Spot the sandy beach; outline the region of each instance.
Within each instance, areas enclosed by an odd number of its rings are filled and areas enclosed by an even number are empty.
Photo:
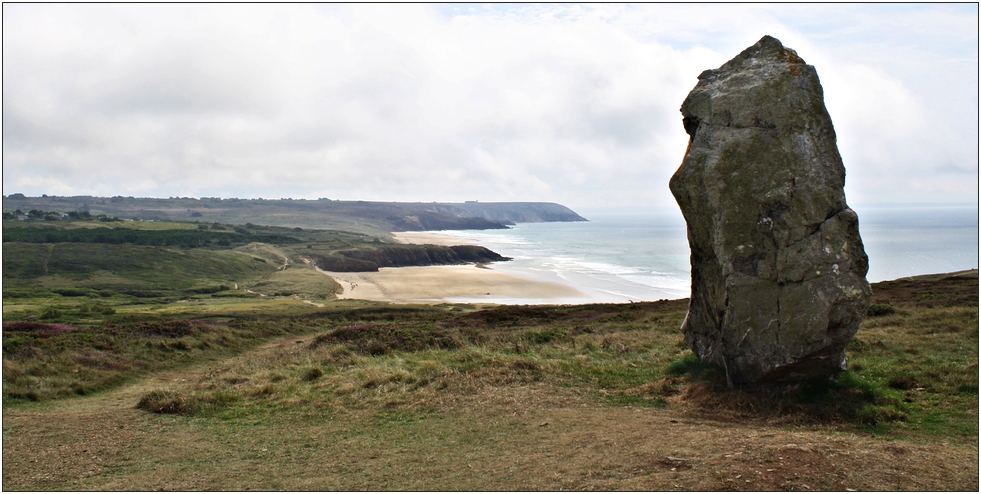
[[[511,275],[495,270],[494,264],[483,265],[462,265],[380,268],[378,272],[322,272],[334,278],[343,288],[344,292],[338,295],[338,299],[354,299],[400,303],[434,303],[459,302],[548,304],[546,303],[567,303],[572,299],[585,301],[589,296],[573,288],[563,284]],[[392,234],[401,243],[443,245],[447,246],[473,244],[469,239],[431,232],[400,232]]]
[[[434,232],[397,232],[392,234],[395,239],[403,243],[410,244],[425,244],[445,246],[462,245],[471,245],[475,243],[472,240],[460,237]]]
[[[479,267],[472,265],[454,265],[450,266],[438,266],[382,268],[377,272],[337,273],[324,271],[342,285],[344,292],[337,297],[341,299],[355,299],[401,303],[482,302],[491,303],[563,303],[571,298],[585,298],[586,295],[573,288],[561,284],[524,278],[502,273],[487,267]]]

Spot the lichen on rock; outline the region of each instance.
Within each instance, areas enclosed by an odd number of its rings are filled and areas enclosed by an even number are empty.
[[[845,348],[856,332],[870,302],[872,292],[865,277],[869,263],[858,230],[858,216],[846,204],[844,193],[845,172],[816,70],[774,37],[766,36],[717,69],[703,71],[696,86],[682,104],[683,124],[691,139],[682,164],[669,182],[686,220],[691,253],[692,291],[688,316],[683,325],[685,340],[701,360],[724,366],[731,386],[753,385],[770,382],[797,382],[828,377],[846,368]]]

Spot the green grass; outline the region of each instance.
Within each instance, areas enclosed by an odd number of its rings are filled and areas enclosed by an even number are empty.
[[[274,272],[260,281],[250,286],[250,290],[269,296],[297,296],[316,301],[321,301],[331,298],[339,291],[340,287],[333,279],[310,269],[294,268]]]
[[[387,254],[377,250],[384,245],[378,239],[361,234],[335,231],[246,225],[158,222],[102,222],[92,221],[29,222],[4,221],[3,278],[4,318],[8,320],[35,320],[47,313],[45,321],[68,322],[78,319],[80,306],[96,300],[110,307],[132,305],[171,304],[183,299],[287,297],[319,303],[332,298],[342,288],[331,278],[317,272],[311,263],[319,259],[335,259],[339,252],[385,258],[384,266],[394,262],[423,263],[430,259],[426,246],[401,246]],[[387,259],[385,255],[406,255],[405,259]]]
[[[951,434],[970,437],[977,435],[978,380],[978,307],[942,307],[929,309],[919,308],[905,308],[892,315],[867,320],[848,350],[853,375],[873,385],[882,397],[873,412],[889,417],[899,417],[894,426],[900,430],[920,430],[933,435]]]
[[[148,372],[185,365],[216,355],[227,355],[244,350],[269,337],[289,330],[288,326],[260,332],[235,325],[193,320],[156,320],[145,316],[141,321],[111,323],[97,328],[74,328],[59,334],[49,335],[37,330],[16,330],[15,326],[5,324],[3,341],[4,407],[24,401],[41,401],[95,393],[116,387]]]
[[[275,354],[236,360],[184,389],[149,396],[144,409],[202,416],[247,416],[291,409],[412,411],[420,404],[499,386],[547,386],[612,406],[687,407],[698,412],[797,423],[841,423],[867,432],[977,437],[978,382],[977,279],[954,278],[876,283],[873,306],[847,351],[851,369],[831,381],[785,389],[752,392],[726,389],[723,370],[700,363],[683,344],[679,328],[688,304],[684,300],[620,305],[474,307],[465,305],[411,307],[333,300],[337,283],[303,263],[302,256],[374,243],[363,235],[255,226],[208,225],[244,234],[292,235],[301,242],[276,245],[253,242],[233,248],[191,248],[128,244],[3,242],[4,321],[43,323],[30,330],[4,328],[4,406],[99,393],[155,371],[238,354],[268,339],[288,335],[315,335],[309,342]],[[124,228],[151,228],[165,233],[170,226],[204,232],[203,225],[123,222]],[[84,222],[66,223],[66,228],[95,228]],[[68,332],[46,325],[72,325]]]
[[[89,308],[98,305],[124,312],[129,306],[170,305],[182,300],[197,300],[227,297],[287,297],[318,302],[331,299],[340,287],[330,277],[322,275],[303,262],[302,253],[329,252],[371,244],[373,239],[364,235],[341,232],[268,227],[155,222],[112,222],[114,229],[106,229],[105,223],[93,221],[56,222],[5,222],[3,261],[4,320],[40,320],[91,325],[106,321]],[[178,245],[140,245],[136,243],[76,242],[39,243],[10,241],[18,231],[28,238],[32,233],[57,232],[70,234],[81,230],[111,233],[141,232],[163,238],[169,235],[204,235],[261,239],[291,238],[291,242],[281,245],[252,242],[247,244],[196,248]]]
[[[148,246],[80,243],[76,244],[32,244],[5,242],[3,260],[4,296],[27,294],[45,295],[43,288],[56,294],[58,289],[89,290],[93,296],[103,297],[138,289],[168,293],[178,293],[197,284],[212,283],[233,283],[237,280],[255,279],[275,271],[276,267],[265,261],[259,262],[248,254],[232,250],[176,249]]]
[[[779,389],[729,390],[722,369],[699,362],[683,344],[679,329],[686,301],[555,307],[402,306],[333,300],[318,308],[291,298],[227,298],[122,306],[99,322],[73,330],[45,323],[4,330],[4,408],[14,419],[4,421],[5,447],[16,453],[5,466],[5,487],[20,489],[146,490],[160,488],[209,489],[478,489],[486,487],[540,489],[585,487],[666,490],[679,486],[711,491],[744,486],[727,481],[773,471],[784,476],[750,487],[766,490],[824,488],[971,490],[976,485],[977,401],[977,306],[925,306],[892,303],[896,313],[867,319],[848,351],[852,369],[829,381]],[[944,476],[929,465],[947,464]],[[129,382],[138,386],[108,392]]]
[[[472,393],[474,386],[549,385],[613,406],[666,407],[688,389],[690,407],[738,416],[806,423],[840,423],[873,433],[891,432],[969,437],[977,435],[977,308],[905,308],[890,316],[868,319],[848,351],[852,369],[829,382],[770,392],[728,391],[722,370],[699,362],[683,345],[678,327],[684,315],[684,300],[642,304],[553,307],[505,307],[460,313],[444,307],[393,307],[335,303],[307,314],[224,317],[221,322],[206,322],[187,334],[171,334],[161,328],[184,324],[170,318],[134,313],[111,314],[109,325],[44,337],[4,332],[5,396],[10,403],[83,394],[110,388],[147,371],[186,364],[213,355],[237,353],[275,335],[316,333],[309,342],[269,355],[247,358],[218,369],[169,399],[183,402],[172,411],[194,415],[248,417],[253,409],[272,413],[297,407],[317,409],[399,409],[443,395]]]
[[[271,354],[236,361],[183,390],[185,399],[201,404],[188,410],[191,415],[245,417],[255,408],[271,414],[293,409],[419,411],[419,405],[447,396],[466,395],[486,386],[553,386],[611,406],[668,407],[681,404],[706,413],[795,424],[828,423],[872,433],[970,437],[977,435],[977,379],[969,374],[977,359],[977,345],[940,337],[926,328],[938,328],[938,322],[961,321],[961,336],[977,317],[973,308],[938,309],[918,308],[901,313],[912,319],[897,326],[884,320],[869,320],[848,352],[854,368],[827,382],[753,392],[727,389],[723,370],[697,361],[683,345],[677,328],[684,314],[682,302],[647,304],[534,308],[508,307],[459,314],[439,308],[372,308],[324,312],[301,324],[320,328],[317,336],[306,343]],[[904,360],[903,345],[918,344],[925,356],[914,363]],[[902,376],[915,371],[911,378],[924,389],[896,390]],[[868,343],[885,326],[894,343]],[[960,354],[950,351],[950,345],[961,345]]]

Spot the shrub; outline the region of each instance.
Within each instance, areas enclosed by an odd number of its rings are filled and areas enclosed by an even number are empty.
[[[115,314],[116,312],[114,308],[108,306],[97,304],[87,304],[82,306],[78,310],[82,313],[95,313],[99,314],[108,315]]]
[[[187,320],[171,320],[169,321],[152,321],[140,322],[134,325],[132,329],[134,333],[143,335],[162,336],[172,338],[176,338],[193,335],[199,332],[205,325],[199,321]]]
[[[187,290],[188,292],[200,294],[212,294],[232,289],[232,286],[221,284],[223,285],[216,285],[201,287],[192,288]]]
[[[324,372],[320,368],[316,367],[312,367],[305,372],[303,376],[303,381],[314,381],[318,379],[324,375]]]
[[[169,414],[179,414],[186,415],[214,411],[238,400],[238,396],[232,393],[223,391],[185,396],[177,392],[166,390],[155,390],[143,395],[135,407],[152,413]]]
[[[566,335],[562,331],[550,328],[540,331],[534,331],[528,332],[523,335],[524,339],[530,343],[535,344],[545,344],[562,338]]]
[[[132,289],[126,291],[126,294],[139,298],[152,298],[164,296],[163,292],[151,290]]]
[[[60,324],[52,324],[40,323],[29,321],[20,321],[18,322],[7,322],[3,323],[3,330],[6,332],[28,332],[37,334],[41,336],[50,336],[68,331],[76,331],[78,328],[72,326]]]
[[[890,379],[888,383],[888,386],[893,389],[900,390],[907,390],[912,389],[917,387],[916,381],[912,377],[905,375],[897,376]]]
[[[402,351],[413,352],[431,348],[450,349],[458,348],[462,345],[459,340],[441,329],[416,328],[393,325],[366,324],[346,326],[319,336],[310,344],[312,348],[326,344],[340,343],[345,344],[362,354],[375,355],[382,355],[394,351]]]
[[[40,314],[39,319],[46,320],[55,319],[60,318],[63,314],[62,312],[56,309],[51,308],[47,308]]]
[[[895,308],[888,304],[871,304],[867,311],[867,317],[878,317],[882,316],[891,315],[896,312]]]
[[[86,296],[91,293],[87,290],[75,288],[57,288],[50,291],[66,297],[73,297]]]
[[[217,298],[257,298],[261,296],[257,293],[252,293],[244,291],[234,290],[226,291],[212,294],[212,297]]]

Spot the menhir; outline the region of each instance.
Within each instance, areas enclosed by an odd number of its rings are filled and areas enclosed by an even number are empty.
[[[688,314],[683,326],[686,342],[702,361],[724,366],[730,386],[752,386],[770,383],[789,383],[826,378],[846,368],[845,348],[859,327],[872,295],[867,279],[868,261],[859,233],[857,214],[847,206],[843,192],[845,173],[832,124],[815,69],[775,38],[767,36],[717,69],[704,71],[682,106],[683,124],[691,139],[681,167],[670,180],[670,188],[685,216],[691,252],[692,292]]]

